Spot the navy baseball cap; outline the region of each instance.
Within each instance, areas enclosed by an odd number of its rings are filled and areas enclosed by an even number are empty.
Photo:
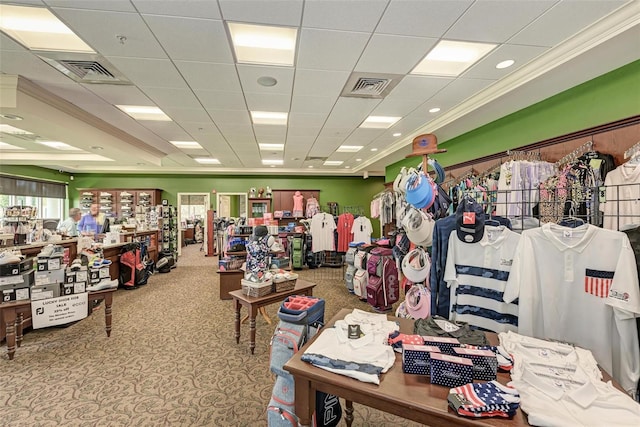
[[[484,235],[485,215],[483,207],[475,200],[469,197],[465,197],[460,203],[456,212],[456,230],[459,240],[466,243],[474,243],[480,241]]]

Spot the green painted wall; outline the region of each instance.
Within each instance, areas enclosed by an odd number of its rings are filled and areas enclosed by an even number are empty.
[[[177,192],[205,192],[210,193],[214,189],[219,192],[248,192],[251,187],[259,188],[269,186],[273,189],[299,189],[320,190],[320,203],[325,206],[327,202],[337,202],[341,208],[345,206],[361,206],[366,215],[370,214],[369,209],[371,201],[375,195],[384,189],[384,179],[380,177],[371,177],[367,179],[360,177],[316,177],[294,176],[218,176],[196,175],[141,175],[111,174],[106,175],[94,174],[76,174],[69,187],[69,193],[71,200],[71,206],[77,206],[79,202],[79,194],[76,188],[117,188],[122,189],[133,188],[158,188],[163,190],[162,197],[174,205],[177,203]],[[373,220],[374,236],[379,236],[379,221]],[[211,197],[212,208],[215,208],[215,197]]]
[[[640,60],[634,62],[596,78],[474,130],[447,141],[439,141],[438,148],[446,148],[447,152],[432,156],[445,167],[523,146],[547,139],[640,114]],[[393,181],[400,170],[402,166],[415,166],[420,162],[415,158],[402,160],[386,167],[385,173],[387,183]]]
[[[47,180],[65,183],[70,181],[70,174],[65,172],[61,172],[51,169],[33,166],[20,166],[2,165],[0,168],[1,173],[10,175]]]

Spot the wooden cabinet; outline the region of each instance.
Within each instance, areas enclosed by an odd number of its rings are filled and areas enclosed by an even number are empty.
[[[271,213],[271,198],[248,198],[248,213],[250,218],[263,218],[265,213]]]
[[[112,217],[124,218],[135,217],[136,206],[141,206],[146,209],[147,207],[161,204],[162,198],[162,190],[158,189],[115,189],[111,188],[101,189],[92,188],[80,189],[79,190],[79,206],[82,210],[83,214],[89,212],[89,208],[92,203],[100,203],[100,212]]]
[[[274,212],[279,211],[288,211],[293,214],[294,199],[293,198],[296,192],[299,191],[304,198],[304,203],[303,207],[305,210],[302,217],[273,217],[278,220],[280,225],[285,225],[290,222],[297,222],[297,219],[306,218],[306,203],[309,198],[315,198],[320,204],[320,195],[319,197],[320,190],[272,190],[273,208]]]

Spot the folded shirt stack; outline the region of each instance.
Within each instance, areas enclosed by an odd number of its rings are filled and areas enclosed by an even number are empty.
[[[486,383],[469,383],[462,386],[450,389],[448,397],[449,405],[460,415],[471,417],[495,417],[510,418],[514,416],[519,406],[520,398],[518,391],[514,388],[503,385],[494,380]]]

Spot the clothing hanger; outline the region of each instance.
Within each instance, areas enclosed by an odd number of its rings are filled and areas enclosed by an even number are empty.
[[[562,218],[558,221],[558,225],[571,228],[576,228],[586,223],[583,219],[574,216],[575,214],[575,202],[571,201],[571,206],[569,210],[569,215]]]

